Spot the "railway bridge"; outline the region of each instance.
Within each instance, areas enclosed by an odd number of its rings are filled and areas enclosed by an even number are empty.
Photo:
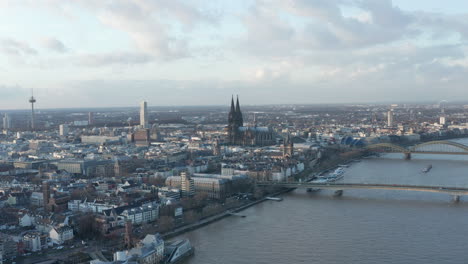
[[[456,142],[448,141],[430,141],[409,147],[401,146],[396,144],[390,143],[380,143],[368,145],[363,148],[372,152],[383,153],[400,153],[404,154],[404,158],[408,160],[411,159],[411,154],[436,154],[459,155],[468,155],[468,146]]]

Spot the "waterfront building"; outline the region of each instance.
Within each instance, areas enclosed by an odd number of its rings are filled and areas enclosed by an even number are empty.
[[[183,171],[185,172],[181,172],[181,177],[180,175],[181,181],[181,188],[182,196],[185,197],[191,197],[195,195],[195,186],[194,181],[187,172]]]
[[[114,253],[114,263],[135,263],[154,264],[161,263],[164,256],[165,245],[164,241],[160,235],[158,233],[154,234],[149,234],[134,247],[126,251],[118,251]],[[98,261],[94,262],[93,261],[90,263],[103,263]]]
[[[121,215],[123,217],[128,221],[129,221],[133,224],[137,224],[138,225],[140,224],[152,222],[158,219],[159,215],[159,205],[155,204],[151,204],[153,205],[148,205],[137,207],[127,209],[122,212]]]
[[[187,197],[188,193],[202,193],[207,194],[209,198],[216,199],[225,199],[228,194],[228,184],[229,180],[227,179],[212,177],[190,177],[190,183],[185,176],[185,180],[184,181],[181,173],[181,176],[171,176],[166,179],[166,186],[173,188],[180,188],[182,191],[182,197]],[[193,185],[193,192],[185,191],[185,195],[183,189],[187,187],[188,184]],[[202,175],[208,175],[207,173]]]

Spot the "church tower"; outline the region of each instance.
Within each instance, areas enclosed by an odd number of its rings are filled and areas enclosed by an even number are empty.
[[[284,158],[289,157],[289,158],[293,157],[294,151],[294,147],[292,138],[291,138],[289,133],[285,140],[284,138],[283,147],[283,156]]]

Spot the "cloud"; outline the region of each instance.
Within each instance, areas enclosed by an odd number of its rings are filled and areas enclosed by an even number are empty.
[[[0,39],[0,48],[5,54],[10,55],[16,56],[23,55],[36,55],[39,53],[35,49],[30,47],[26,42],[20,41],[14,39],[8,38],[3,38],[5,39]]]
[[[64,53],[68,51],[68,48],[59,40],[55,38],[49,37],[45,37],[40,40],[40,45],[45,48],[52,51],[60,53]]]
[[[124,32],[129,35],[138,48],[138,52],[148,53],[157,58],[164,60],[171,60],[183,58],[191,56],[187,32],[192,30],[195,26],[203,22],[212,22],[216,20],[211,15],[203,13],[193,6],[188,5],[183,1],[151,1],[147,0],[133,1],[128,1],[118,0],[97,8],[93,6],[97,11],[97,15],[102,23],[115,29]]]
[[[147,63],[153,60],[153,58],[146,54],[139,53],[117,52],[112,53],[98,54],[91,54],[81,55],[75,58],[78,65],[96,67],[100,66],[115,65],[119,64],[123,65],[127,65],[142,64]]]

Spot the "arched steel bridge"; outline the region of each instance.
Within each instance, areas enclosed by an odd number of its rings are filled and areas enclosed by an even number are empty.
[[[438,154],[461,155],[468,155],[468,146],[458,143],[450,141],[430,141],[409,147],[405,147],[390,143],[380,143],[368,145],[363,148],[372,151],[388,153],[401,153],[405,154],[405,159],[410,159],[412,153],[419,154]]]

